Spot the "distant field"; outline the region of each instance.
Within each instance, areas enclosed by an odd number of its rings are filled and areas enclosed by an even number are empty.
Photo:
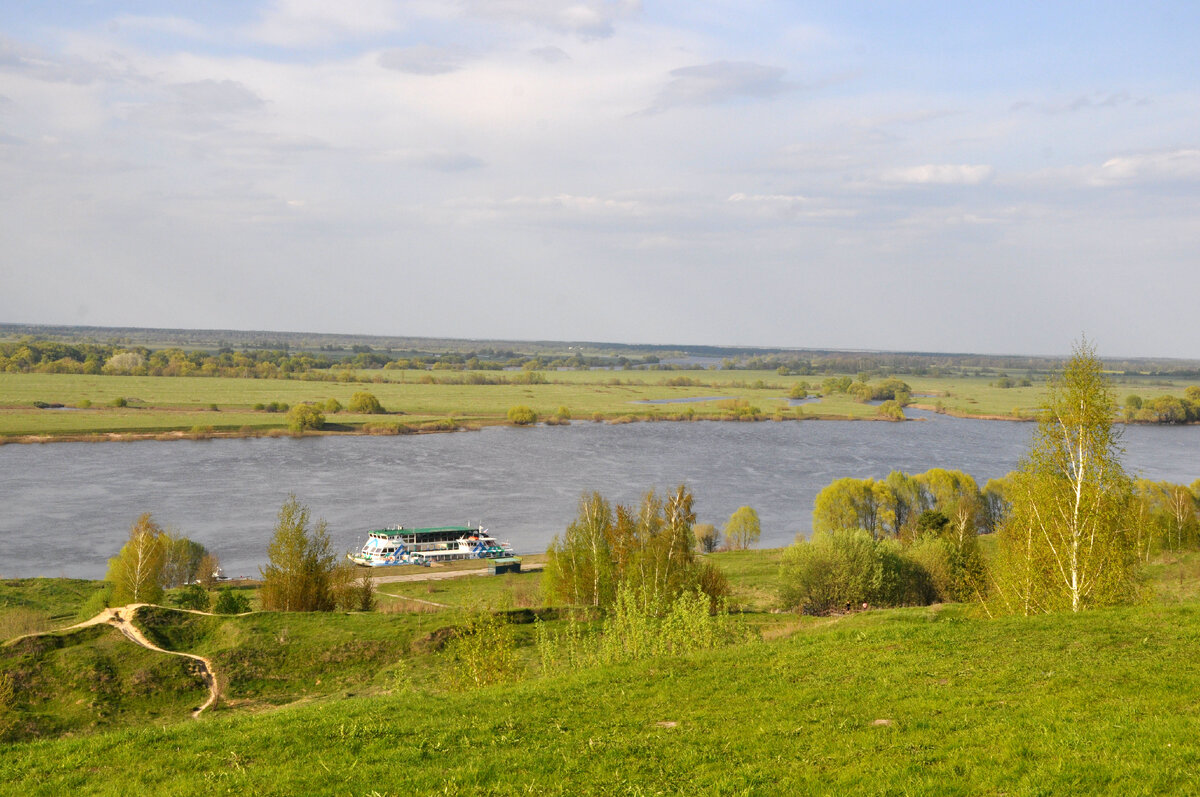
[[[876,408],[845,395],[833,395],[793,408],[787,402],[788,391],[800,380],[818,388],[822,376],[782,376],[772,371],[545,371],[547,384],[462,385],[426,383],[431,379],[466,379],[471,372],[378,370],[356,372],[357,382],[326,382],[305,380],[0,373],[0,438],[39,435],[64,436],[110,433],[149,434],[210,429],[217,433],[258,434],[287,428],[285,414],[253,410],[255,404],[321,402],[333,397],[346,406],[355,392],[369,389],[388,411],[387,415],[360,415],[344,412],[326,416],[331,431],[357,431],[365,424],[404,424],[414,427],[452,417],[459,424],[505,423],[509,407],[527,404],[546,420],[565,407],[573,421],[659,419],[722,419],[739,411],[729,400],[739,401],[741,412],[757,407],[759,419],[834,418],[875,418]],[[1006,417],[1030,414],[1044,397],[1044,383],[1007,389],[995,387],[991,377],[903,377],[914,390],[913,403],[940,407],[955,414]],[[1119,401],[1131,392],[1149,398],[1165,394],[1180,395],[1191,382],[1123,378],[1114,385]],[[66,409],[36,409],[33,402],[64,404]],[[511,372],[477,372],[482,377],[518,376]],[[129,403],[124,409],[109,406],[120,397]],[[676,403],[642,404],[636,402],[663,400]],[[686,380],[693,384],[666,384]]]

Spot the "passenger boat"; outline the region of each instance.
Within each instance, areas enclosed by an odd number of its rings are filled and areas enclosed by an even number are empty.
[[[347,554],[350,560],[361,566],[374,567],[411,564],[428,566],[436,562],[478,558],[483,559],[511,556],[511,547],[508,542],[498,542],[484,527],[454,526],[426,528],[408,528],[398,525],[369,532],[367,542],[358,554]]]

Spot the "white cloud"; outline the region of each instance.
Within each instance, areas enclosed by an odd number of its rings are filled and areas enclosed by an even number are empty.
[[[912,167],[895,169],[884,172],[882,176],[883,181],[889,183],[943,185],[978,185],[990,179],[994,170],[988,165],[946,164],[929,164]]]
[[[274,0],[257,23],[247,29],[246,33],[254,40],[283,47],[299,47],[329,43],[345,38],[375,36],[400,29],[401,21],[398,8],[392,0],[340,0],[333,2],[326,0]]]
[[[125,29],[163,34],[199,40],[208,38],[209,34],[205,27],[193,20],[180,17],[124,15],[113,20],[111,24],[115,30]]]
[[[1200,178],[1200,149],[1187,148],[1161,152],[1145,153],[1111,158],[1092,174],[1090,181],[1093,185],[1107,185],[1138,182],[1193,180]]]
[[[663,111],[674,107],[716,104],[742,97],[769,97],[788,90],[790,86],[783,81],[784,69],[751,62],[716,61],[711,63],[675,69],[670,72],[672,79],[661,91],[647,111],[651,113]]]
[[[389,49],[380,54],[379,62],[382,67],[406,73],[422,75],[436,75],[448,73],[461,69],[466,59],[466,53],[462,49],[454,47],[438,47],[422,44],[406,47]]]
[[[1099,109],[1114,108],[1132,103],[1141,107],[1150,103],[1147,98],[1134,98],[1126,91],[1107,91],[1078,95],[1072,98],[1042,102],[1020,101],[1011,106],[1011,111],[1032,110],[1052,115]]]
[[[547,63],[555,64],[570,61],[571,57],[561,48],[554,46],[544,46],[529,50],[529,53]]]
[[[464,171],[483,167],[485,164],[482,160],[466,153],[441,150],[413,150],[390,150],[383,153],[383,159],[409,166],[444,172]]]
[[[234,113],[261,108],[264,104],[262,98],[238,82],[230,80],[211,80],[206,80],[175,84],[169,87],[172,94],[185,106],[196,111],[210,113]]]
[[[504,22],[528,24],[585,38],[609,38],[615,33],[614,22],[640,12],[641,6],[640,0],[462,0],[462,6],[469,15]]]
[[[734,193],[727,200],[731,202],[753,202],[786,203],[790,204],[794,203],[805,204],[811,202],[809,198],[798,195],[775,194],[765,195],[757,194],[753,195],[749,195],[742,193]]]

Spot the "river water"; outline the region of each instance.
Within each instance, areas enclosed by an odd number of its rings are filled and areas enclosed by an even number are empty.
[[[721,525],[738,506],[753,505],[762,520],[761,547],[783,546],[809,530],[816,493],[837,477],[883,477],[894,468],[917,473],[936,467],[965,470],[980,483],[1013,470],[1028,445],[1034,424],[958,419],[911,411],[920,422],[648,422],[617,425],[577,422],[569,426],[528,428],[494,427],[475,432],[389,437],[344,436],[193,441],[0,445],[0,576],[103,577],[107,559],[119,550],[138,514],[151,511],[158,522],[206,545],[222,559],[227,575],[258,575],[279,507],[291,492],[328,524],[337,550],[360,547],[368,530],[399,522],[411,526],[482,523],[520,552],[538,552],[573,519],[581,493],[596,489],[614,502],[635,503],[650,486],[665,491],[683,482],[694,492],[698,521]],[[1200,476],[1200,427],[1138,427],[1125,429],[1126,467],[1132,474],[1187,484]]]

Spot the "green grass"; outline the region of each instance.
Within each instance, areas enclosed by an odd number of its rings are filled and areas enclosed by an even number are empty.
[[[326,416],[334,431],[356,431],[366,424],[405,424],[412,427],[452,417],[462,425],[505,423],[509,407],[527,404],[545,420],[561,406],[568,407],[574,422],[590,422],[596,414],[606,420],[637,419],[724,419],[730,412],[720,401],[650,405],[635,403],[651,399],[680,399],[716,396],[737,398],[760,410],[760,418],[875,418],[876,408],[843,395],[833,395],[793,409],[784,401],[792,385],[801,380],[818,385],[822,376],[784,377],[769,371],[547,371],[548,385],[463,385],[422,383],[422,379],[455,379],[467,375],[462,371],[357,371],[357,382],[323,382],[306,380],[0,373],[0,438],[33,435],[71,436],[110,433],[156,434],[209,428],[218,433],[255,434],[286,429],[286,415],[253,410],[254,405],[281,402],[291,404],[335,398],[347,406],[354,392],[368,388],[390,412],[385,416],[341,413]],[[1025,414],[1037,407],[1044,397],[1044,383],[1007,389],[993,387],[994,377],[904,377],[917,393],[936,394],[913,400],[931,406],[939,402],[947,411],[969,415],[1013,417],[1014,410]],[[1167,385],[1147,378],[1121,377],[1115,387],[1120,398],[1131,392],[1150,398],[1165,394],[1181,395],[1189,380]],[[35,400],[75,407],[90,401],[88,409],[34,409]],[[687,378],[699,384],[673,387],[666,381]],[[109,407],[115,398],[128,399],[129,408]],[[501,372],[480,372],[486,377],[515,376]],[[221,411],[207,409],[215,403]]]
[[[176,722],[205,700],[207,688],[191,663],[180,657],[165,656],[130,644],[117,629],[101,625],[62,633],[26,638],[0,648],[0,666],[15,685],[14,705],[7,714],[0,708],[0,738],[4,737],[5,726],[11,724],[8,734],[21,738],[62,735],[162,721]]]
[[[426,611],[430,603],[466,610],[485,608],[496,610],[539,607],[543,605],[542,572],[536,571],[518,574],[507,574],[495,577],[487,576],[458,578],[436,581],[378,584],[377,591],[382,605],[393,610],[408,610]],[[396,600],[394,596],[418,599],[414,601]]]
[[[1191,790],[1200,760],[1200,707],[1193,684],[1200,678],[1200,607],[1137,607],[1034,619],[970,620],[953,611],[918,609],[860,614],[781,640],[677,659],[660,659],[454,694],[399,691],[389,696],[320,701],[253,716],[229,716],[8,747],[0,759],[0,781],[13,793],[194,793],[222,791],[262,794],[325,793],[721,793],[1158,794]]]
[[[730,581],[733,588],[733,604],[754,611],[768,611],[779,606],[780,568],[784,548],[710,553],[706,558],[718,565]]]
[[[77,579],[53,578],[0,580],[0,640],[68,625],[79,619],[87,619],[79,615],[91,611],[94,597],[105,589],[105,582]]]
[[[1200,662],[1200,552],[1166,553],[1147,568],[1149,587],[1142,605],[1070,615],[988,620],[961,605],[863,612],[833,619],[772,613],[781,549],[712,554],[767,640],[700,654],[552,675],[539,674],[532,624],[512,626],[524,675],[515,682],[460,693],[440,643],[468,616],[460,607],[511,607],[540,582],[541,574],[382,585],[381,589],[452,605],[452,609],[412,613],[383,600],[377,613],[271,614],[212,618],[159,608],[139,613],[138,625],[161,646],[212,657],[225,694],[215,710],[197,722],[186,718],[204,693],[182,660],[138,650],[105,626],[26,641],[0,651],[4,672],[18,665],[23,689],[17,715],[26,733],[57,737],[0,746],[0,793],[169,793],[604,793],[1153,794],[1189,791],[1200,760]],[[87,581],[54,589],[47,580],[28,580],[8,590],[24,603],[66,611],[85,598]]]
[[[460,621],[456,615],[433,618],[426,615],[369,613],[306,614],[302,613],[259,613],[237,617],[208,617],[164,609],[145,609],[138,613],[138,624],[152,641],[168,649],[201,654],[214,660],[224,695],[217,711],[287,703],[317,695],[333,694],[346,689],[373,689],[394,679],[393,667],[413,653],[415,642],[440,627]]]

